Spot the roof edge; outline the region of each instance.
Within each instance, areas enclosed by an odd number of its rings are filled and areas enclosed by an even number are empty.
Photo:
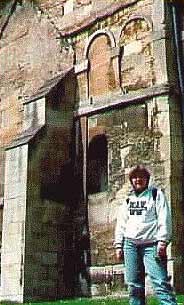
[[[27,144],[32,140],[34,139],[36,135],[38,135],[45,125],[40,125],[36,127],[35,128],[26,130],[21,133],[7,146],[5,148],[6,151],[17,147],[20,146]]]
[[[72,36],[79,33],[80,32],[86,28],[90,26],[96,22],[106,17],[108,17],[112,15],[122,9],[129,6],[136,4],[139,0],[126,0],[125,3],[116,3],[108,5],[105,10],[100,10],[96,12],[93,13],[82,22],[83,23],[79,22],[78,21],[77,28],[73,29],[69,29],[73,26],[67,28],[66,26],[65,30],[60,30],[60,36],[61,38],[65,38],[68,36]]]

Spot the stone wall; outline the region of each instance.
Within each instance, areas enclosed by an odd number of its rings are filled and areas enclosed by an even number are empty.
[[[6,152],[6,156],[5,183],[5,192],[3,216],[2,246],[1,261],[1,300],[10,300],[19,302],[23,302],[24,278],[25,242],[25,226],[26,204],[26,192],[27,170],[28,146],[24,145],[15,148]]]
[[[173,88],[177,89],[177,73],[173,42],[170,38],[172,27],[167,5],[163,0],[147,1],[126,0],[122,2],[115,0],[106,1],[70,0],[55,1],[49,0],[39,0],[35,7],[24,1],[14,6],[7,6],[0,19],[1,31],[0,54],[1,60],[0,83],[0,159],[4,164],[4,147],[20,133],[19,137],[7,151],[6,174],[4,174],[4,165],[0,164],[0,200],[3,202],[5,180],[5,207],[3,215],[2,288],[2,297],[16,301],[65,297],[76,293],[85,295],[108,294],[125,291],[123,269],[115,261],[112,242],[117,208],[119,200],[129,188],[127,174],[130,167],[138,162],[145,163],[152,171],[154,184],[164,189],[171,204],[174,222],[174,241],[169,250],[169,257],[174,256],[174,261],[169,261],[169,271],[178,291],[183,287],[181,276],[177,277],[177,273],[183,268],[182,253],[183,244],[182,239],[183,195],[182,191],[183,159],[180,99]],[[35,93],[45,80],[49,80],[74,65],[75,75],[69,74],[61,84],[49,89],[43,94],[44,86],[40,90],[41,97]],[[102,140],[105,157],[92,155],[89,166],[93,138]],[[80,172],[80,196],[72,188],[74,166],[76,174]],[[98,177],[99,191],[89,191],[89,180]],[[12,205],[12,184],[21,182],[19,190],[15,187],[15,201]],[[75,115],[76,128],[75,141],[73,135],[73,115]],[[69,184],[72,192],[67,192]],[[69,269],[71,277],[67,278]]]
[[[107,192],[89,195],[88,207],[89,227],[91,237],[90,241],[91,261],[92,266],[96,268],[96,273],[100,272],[101,266],[112,267],[111,274],[112,286],[117,275],[113,270],[116,261],[114,254],[113,243],[116,215],[118,206],[122,200],[126,198],[127,193],[131,187],[127,175],[130,168],[138,163],[144,163],[150,170],[152,174],[152,184],[163,189],[170,200],[170,191],[171,155],[170,127],[169,120],[170,110],[168,96],[160,97],[150,100],[138,105],[133,105],[102,113],[89,118],[93,123],[89,129],[89,135],[93,133],[93,129],[98,130],[100,135],[102,130],[107,139],[108,153],[108,188]],[[102,283],[98,279],[99,291],[106,293],[102,288],[105,282],[102,276]],[[110,293],[118,292],[115,287],[111,287]],[[140,120],[134,120],[136,113]],[[118,273],[122,274],[123,269]]]
[[[65,198],[63,200],[58,194],[58,190],[56,186],[57,180],[59,179],[59,174],[63,164],[68,160],[68,145],[60,147],[61,142],[55,137],[57,147],[53,144],[52,146],[52,137],[49,136],[39,139],[39,144],[30,149],[29,169],[28,194],[26,225],[25,271],[24,296],[26,300],[51,299],[56,299],[58,296],[58,281],[63,281],[62,294],[65,295],[63,277],[63,269],[59,265],[58,260],[60,254],[63,260],[63,247],[61,246],[64,242],[64,237],[59,240],[59,224],[66,220],[67,216],[67,208]],[[62,131],[58,129],[58,134]],[[62,184],[57,186],[62,188]]]
[[[31,8],[33,6],[25,5],[21,7],[19,5],[16,10],[9,20],[8,24],[4,30],[1,42],[1,72],[0,76],[2,85],[1,90],[1,96],[5,97],[10,96],[10,92],[17,91],[17,100],[19,96],[19,104],[24,96],[30,96],[47,80],[58,74],[65,68],[72,63],[72,59],[65,54],[61,54],[61,49],[60,44],[57,39],[58,33],[54,27],[49,21],[45,15],[39,16],[38,10]],[[7,92],[6,87],[10,90]]]
[[[112,11],[105,19],[100,19],[93,23],[88,31],[77,33],[72,39],[72,43],[74,44],[76,53],[76,63],[75,68],[79,83],[78,94],[80,108],[88,108],[89,110],[101,105],[103,99],[106,106],[108,98],[113,98],[114,94],[121,92],[125,94],[130,93],[137,93],[144,88],[149,88],[155,85],[167,82],[166,62],[158,63],[158,52],[165,52],[165,40],[160,39],[159,35],[155,38],[156,25],[151,18],[154,12],[154,6],[148,0],[146,4],[141,1],[133,5],[122,7],[122,9]],[[160,25],[159,31],[162,31],[162,26]],[[101,73],[97,74],[100,69]]]
[[[57,39],[58,33],[54,27],[50,22],[45,15],[41,15],[37,9],[28,3],[28,1],[23,1],[23,6],[17,5],[11,13],[11,4],[1,12],[1,29],[3,29],[1,34],[0,51],[1,63],[0,80],[1,84],[0,93],[0,145],[1,149],[10,143],[23,128],[23,104],[25,97],[28,97],[35,93],[39,87],[43,84],[45,80],[49,79],[58,74],[64,69],[72,64],[73,61],[71,51],[68,56],[66,52],[61,53],[61,48],[60,43]],[[0,172],[1,181],[3,181],[4,170]]]
[[[54,299],[66,296],[71,295],[74,288],[72,283],[74,275],[74,271],[73,260],[71,261],[73,253],[73,221],[71,211],[72,203],[74,199],[72,199],[73,192],[68,194],[67,190],[68,184],[72,183],[73,175],[71,156],[72,135],[73,121],[73,96],[75,83],[71,81],[71,75],[69,80],[66,78],[64,85],[57,89],[57,96],[54,92],[50,94],[47,101],[46,120],[47,124],[44,138],[37,141],[37,145],[30,147],[29,171],[28,192],[27,219],[26,217],[27,229],[25,267],[25,299]],[[66,275],[66,264],[70,269],[70,276]],[[58,95],[58,91],[62,92],[62,95]]]
[[[174,271],[173,276],[173,280],[175,284],[176,288],[178,292],[182,293],[183,289],[182,280],[182,272],[179,271],[183,269],[183,265],[184,263],[182,258],[183,254],[182,247],[183,249],[183,232],[184,228],[182,218],[183,220],[183,146],[182,137],[183,139],[182,130],[182,125],[181,112],[179,104],[177,98],[174,102],[172,97],[170,100],[170,111],[172,112],[172,116],[170,118],[170,124],[171,152],[171,165],[170,188],[170,199],[172,204],[173,226],[173,245],[171,251],[171,255],[173,258],[170,268],[174,267],[173,268]]]
[[[71,263],[70,258],[73,254],[73,222],[71,210],[75,200],[74,192],[68,193],[67,189],[68,183],[72,183],[73,176],[72,157],[72,148],[73,110],[75,86],[75,79],[70,75],[66,80],[53,89],[46,98],[28,101],[24,106],[24,131],[10,148],[7,153],[6,170],[5,206],[3,218],[3,228],[2,261],[2,288],[1,299],[23,302],[24,300],[53,299],[71,295],[73,290],[74,267]],[[66,276],[66,261],[71,268],[70,277]],[[6,259],[9,254],[10,262]],[[18,207],[22,208],[18,213]],[[14,187],[10,189],[13,182]],[[14,255],[16,262],[12,259]],[[25,151],[24,155],[19,154]],[[62,96],[57,93],[62,92]]]

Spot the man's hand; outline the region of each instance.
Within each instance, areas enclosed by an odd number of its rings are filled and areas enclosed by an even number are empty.
[[[163,259],[167,257],[167,252],[166,254],[167,247],[167,243],[164,241],[158,241],[157,248],[157,254],[160,259]]]
[[[122,249],[119,248],[115,250],[116,252],[116,258],[118,262],[122,262],[123,260],[123,253]]]

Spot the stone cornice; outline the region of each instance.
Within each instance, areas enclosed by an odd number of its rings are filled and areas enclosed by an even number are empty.
[[[172,90],[172,88],[167,84],[161,84],[163,85],[155,86],[143,89],[134,93],[124,94],[117,93],[112,95],[105,96],[99,99],[99,101],[95,101],[91,106],[88,101],[83,101],[82,105],[74,112],[74,117],[77,117],[85,115],[90,115],[99,112],[117,107],[121,105],[126,104],[140,103],[151,98],[156,97],[162,95],[169,94]],[[86,106],[82,106],[85,105],[86,103]]]
[[[112,15],[122,9],[129,6],[136,4],[139,1],[137,0],[126,0],[119,3],[115,2],[117,3],[112,4],[112,3],[103,10],[101,10],[91,13],[90,16],[89,16],[81,21],[80,21],[74,25],[68,26],[70,27],[65,27],[64,29],[60,29],[60,34],[61,38],[66,38],[67,36],[71,36],[76,34],[88,27],[92,25],[98,21],[104,18],[106,18]]]
[[[13,149],[13,148],[27,144],[32,140],[42,131],[45,126],[46,125],[41,125],[34,128],[30,128],[30,129],[24,131],[18,135],[17,136],[5,149],[8,150]]]
[[[52,90],[61,82],[64,78],[65,77],[71,72],[73,72],[73,67],[70,67],[63,71],[58,75],[54,77],[51,79],[46,80],[42,87],[39,88],[32,96],[25,99],[24,104],[28,104],[29,103],[37,100],[47,96],[51,91]]]

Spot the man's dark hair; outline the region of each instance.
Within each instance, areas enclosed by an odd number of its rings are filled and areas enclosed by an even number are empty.
[[[133,178],[138,176],[139,175],[147,178],[148,182],[150,178],[150,173],[148,169],[143,165],[138,165],[134,167],[130,170],[129,174],[129,178],[131,182]]]

